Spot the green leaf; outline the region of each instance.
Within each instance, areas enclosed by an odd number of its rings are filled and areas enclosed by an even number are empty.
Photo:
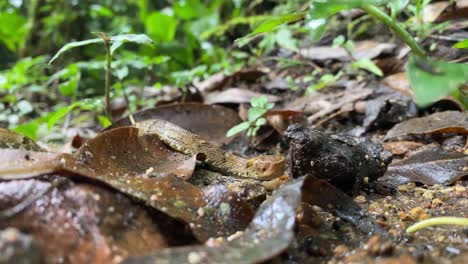
[[[284,28],[282,29],[281,29],[276,33],[275,38],[276,42],[282,47],[293,51],[297,51],[298,50],[297,45],[297,41],[293,36],[291,30],[287,29],[288,28]]]
[[[264,107],[268,102],[268,98],[265,96],[261,96],[259,97],[254,97],[251,99],[251,103],[252,107],[260,108],[264,108]]]
[[[32,139],[33,140],[37,140],[37,135],[39,128],[39,124],[38,120],[34,120],[27,123],[25,123],[13,129],[13,130],[26,136]]]
[[[281,25],[298,21],[304,18],[306,14],[307,13],[301,12],[298,13],[288,14],[277,17],[275,17],[268,19],[261,24],[251,33],[246,36],[236,40],[236,42],[240,41],[243,39],[249,38],[256,35],[263,33],[267,33],[276,30],[277,27]]]
[[[111,125],[112,123],[108,118],[102,115],[98,115],[97,117],[99,122],[101,126],[101,127],[105,128]]]
[[[186,0],[182,1],[175,1],[173,6],[175,14],[179,17],[183,19],[188,20],[196,18],[205,16],[206,15],[208,10],[207,9],[205,5],[199,0]]]
[[[359,7],[365,4],[373,5],[377,5],[387,2],[384,0],[314,0],[311,4],[309,11],[309,18],[312,19],[326,18],[337,13],[341,11]]]
[[[466,39],[464,40],[459,42],[454,45],[453,48],[464,49],[468,49],[468,39]]]
[[[268,121],[264,118],[260,118],[256,121],[255,126],[259,127],[265,125],[267,122]]]
[[[50,115],[47,116],[47,127],[49,130],[54,126],[56,122],[64,117],[72,110],[76,107],[80,105],[80,102],[77,102],[69,106],[61,108],[54,112]]]
[[[415,102],[422,107],[426,106],[444,97],[453,94],[460,94],[458,89],[460,85],[468,83],[468,65],[466,64],[450,63],[442,61],[429,61],[415,56],[411,56],[407,66],[407,73],[411,88],[414,92]]]
[[[253,107],[248,110],[248,121],[252,123],[256,121],[256,120],[264,115],[267,111],[267,109],[263,108],[262,108]]]
[[[73,48],[87,45],[95,43],[103,43],[103,40],[100,38],[96,38],[94,39],[90,39],[82,41],[74,42],[69,43],[62,47],[52,58],[49,62],[50,65],[53,61],[54,61],[64,52],[68,50]]]
[[[173,17],[160,12],[154,12],[148,16],[145,22],[145,26],[148,34],[157,41],[162,42],[169,42],[173,40],[175,35],[178,23],[177,19]]]
[[[356,61],[351,64],[351,67],[355,69],[359,69],[358,68],[367,70],[373,73],[378,76],[383,76],[383,72],[382,71],[379,67],[375,65],[373,61],[369,59],[361,59],[357,61]]]
[[[121,34],[123,35],[118,35],[110,37],[110,41],[112,44],[110,50],[112,55],[113,54],[115,50],[125,43],[129,42],[133,43],[142,44],[152,44],[154,43],[150,37],[149,37],[145,34]]]
[[[231,137],[244,131],[249,129],[250,125],[250,123],[246,121],[245,121],[233,127],[228,131],[226,135],[227,137]]]

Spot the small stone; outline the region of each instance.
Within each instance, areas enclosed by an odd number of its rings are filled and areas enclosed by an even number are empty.
[[[197,213],[200,217],[203,217],[205,214],[204,208],[203,207],[199,207],[201,208],[198,208]]]
[[[437,198],[436,198],[432,200],[431,204],[433,207],[438,206],[440,206],[443,202],[441,199]]]
[[[189,253],[187,258],[189,263],[194,264],[200,263],[202,258],[201,257],[199,253],[195,252],[191,252]]]
[[[433,193],[430,191],[425,191],[424,193],[423,191],[422,197],[426,199],[433,199],[434,197]]]
[[[416,220],[421,220],[428,219],[430,216],[420,207],[416,207],[412,209],[411,208],[410,213],[411,217]]]
[[[361,195],[358,196],[354,199],[356,203],[365,203],[367,201],[365,196]]]
[[[333,250],[334,256],[339,257],[341,257],[345,255],[349,250],[349,248],[347,246],[343,245],[339,245]]]

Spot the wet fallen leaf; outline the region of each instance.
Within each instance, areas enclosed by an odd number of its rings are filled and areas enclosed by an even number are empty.
[[[266,96],[269,102],[276,102],[282,99],[276,96],[264,94],[251,91],[246,89],[234,88],[230,88],[220,92],[215,92],[205,95],[205,104],[223,104],[230,103],[235,104],[246,103],[250,103],[251,99],[254,97]]]
[[[429,185],[440,184],[446,185],[451,184],[465,176],[468,175],[468,155],[457,152],[451,152],[437,148],[431,148],[422,151],[418,151],[408,158],[401,161],[395,162],[389,166],[387,172],[381,179],[389,182],[395,185],[399,185],[410,182],[418,182]]]
[[[445,111],[443,112],[439,112],[425,117],[417,118],[410,119],[402,122],[396,125],[389,131],[385,137],[385,139],[389,139],[398,137],[405,136],[412,134],[421,134],[444,133],[451,133],[468,134],[468,113],[464,112],[454,111]]]
[[[184,104],[178,104],[162,106],[142,111],[133,115],[135,122],[151,119],[161,119],[169,121],[198,135],[216,145],[228,144],[232,139],[225,136],[229,129],[241,122],[241,121],[237,113],[231,109],[222,106],[212,105],[208,105],[193,103],[186,103]],[[123,126],[132,125],[128,117],[117,121],[111,126],[105,129],[107,130]]]
[[[375,222],[368,212],[363,209],[349,196],[325,180],[320,179],[309,175],[305,179],[302,189],[302,201],[313,205],[317,205],[328,211],[353,224],[362,232],[369,234],[377,234],[386,235],[385,231],[375,223]]]
[[[406,96],[412,97],[413,93],[410,87],[410,85],[406,75],[406,73],[402,72],[394,74],[393,74],[386,77],[382,80],[382,83]]]
[[[96,186],[81,183],[63,186],[41,196],[28,207],[21,212],[9,218],[0,220],[0,228],[13,227],[27,231],[39,245],[47,263],[53,263],[60,259],[64,262],[71,263],[110,263],[119,258],[140,254],[156,248],[165,248],[170,246],[170,236],[177,234],[182,238],[182,225],[162,214],[150,213],[134,203],[127,196]],[[10,207],[21,202],[36,193],[41,193],[49,188],[52,183],[33,179],[28,180],[0,182],[0,210]],[[31,260],[39,256],[32,256]]]
[[[272,196],[261,205],[252,221],[245,231],[232,240],[225,240],[219,245],[215,247],[205,246],[196,246],[165,249],[148,256],[136,257],[129,258],[123,262],[127,264],[138,263],[258,263],[262,261],[270,259],[286,249],[293,237],[293,229],[295,221],[295,210],[300,201],[303,179],[300,179],[286,185],[274,192]]]
[[[28,166],[11,169],[4,165],[5,169],[0,171],[0,178],[7,179],[22,177],[32,177],[47,173],[60,173],[66,175],[79,175],[86,178],[102,182],[124,193],[143,201],[148,205],[187,224],[192,223],[191,227],[196,237],[201,241],[217,236],[228,235],[243,228],[247,225],[251,208],[241,198],[230,200],[236,195],[223,189],[217,189],[216,195],[207,195],[203,190],[177,177],[178,172],[182,178],[192,174],[195,164],[195,159],[168,150],[159,140],[156,136],[148,135],[139,136],[138,129],[131,127],[122,127],[103,132],[80,148],[75,155],[63,154],[42,163],[34,163]],[[232,218],[225,219],[226,215],[219,214],[219,210],[227,207],[231,210],[229,214]],[[200,214],[200,210],[204,210],[205,214]]]
[[[387,142],[383,143],[383,145],[384,149],[391,152],[392,154],[397,155],[403,155],[412,150],[414,150],[424,145],[421,143],[416,142],[412,141],[397,141],[395,142]]]

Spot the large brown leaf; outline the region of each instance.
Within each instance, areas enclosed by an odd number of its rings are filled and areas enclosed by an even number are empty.
[[[468,175],[468,155],[457,152],[450,152],[442,149],[434,148],[423,150],[418,152],[406,159],[392,164],[389,166],[386,173],[382,179],[390,182],[393,184],[398,185],[410,182],[418,182],[429,185],[440,184],[451,184],[464,176]]]
[[[231,109],[222,106],[198,104],[196,103],[186,103],[182,104],[167,105],[145,110],[137,113],[133,115],[135,122],[152,119],[161,119],[169,121],[198,135],[216,145],[228,144],[232,139],[225,136],[229,129],[241,122],[241,121],[237,113]],[[107,130],[123,126],[131,125],[129,118],[124,118],[117,121],[111,126],[104,130]]]
[[[387,139],[414,134],[448,133],[468,134],[468,113],[464,112],[452,111],[446,111],[440,112],[424,117],[410,119],[402,122],[394,126],[386,135],[385,139]]]

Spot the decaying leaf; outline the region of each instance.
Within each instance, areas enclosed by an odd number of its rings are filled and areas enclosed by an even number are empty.
[[[394,155],[402,155],[408,152],[409,151],[414,150],[418,148],[423,146],[423,144],[421,143],[416,142],[412,141],[396,141],[394,142],[387,142],[383,143],[383,146],[385,150],[389,151]]]
[[[44,194],[53,184],[49,182],[37,179],[0,182],[0,212],[22,202],[29,197],[39,194],[43,194],[22,211],[8,218],[1,218],[0,223],[0,230],[8,227],[26,231],[40,247],[42,254],[45,258],[45,263],[53,263],[59,259],[71,263],[111,263],[116,258],[136,255],[160,248],[168,248],[171,244],[169,236],[177,235],[182,239],[184,226],[162,214],[152,213],[137,205],[128,197],[111,190],[85,183],[67,184]],[[37,260],[38,256],[33,254],[26,263],[40,263],[31,260]]]
[[[232,141],[232,138],[226,137],[226,134],[229,129],[242,121],[234,110],[222,106],[212,105],[208,105],[193,103],[182,104],[166,105],[142,111],[135,114],[133,116],[136,122],[152,119],[161,119],[166,120],[199,135],[203,138],[216,145],[226,144]],[[117,121],[111,126],[105,129],[108,130],[118,127],[132,125],[128,117]]]
[[[192,227],[195,236],[201,241],[218,236],[227,235],[245,227],[249,220],[250,208],[242,199],[232,199],[235,195],[222,188],[215,191],[215,195],[208,195],[201,189],[183,180],[192,174],[195,166],[195,159],[168,150],[155,136],[147,135],[139,136],[138,129],[131,127],[122,127],[103,132],[80,148],[75,155],[63,154],[41,163],[34,163],[28,166],[9,168],[7,163],[1,166],[0,177],[4,179],[14,179],[20,177],[32,177],[47,173],[57,173],[65,175],[79,175],[83,177],[104,183],[124,193],[143,201],[147,204],[185,223],[195,223]],[[219,210],[226,207],[230,208],[229,218],[225,219],[226,215],[219,214]],[[199,210],[205,211],[202,215]],[[223,217],[223,222],[218,217]]]
[[[448,133],[468,134],[468,113],[464,112],[452,111],[443,111],[445,112],[440,112],[424,117],[418,118],[414,118],[400,123],[396,125],[390,130],[388,132],[385,139],[389,139],[414,134]]]
[[[233,236],[232,240],[229,238],[216,247],[202,246],[196,246],[165,249],[148,256],[136,257],[130,258],[122,262],[127,264],[136,263],[231,263],[257,263],[269,259],[284,250],[289,244],[293,237],[293,230],[295,219],[295,210],[300,201],[303,178],[284,186],[274,192],[272,196],[261,205],[252,221],[245,231]]]
[[[450,152],[442,149],[434,148],[419,151],[408,158],[394,163],[389,166],[387,171],[382,179],[395,185],[399,185],[410,182],[418,182],[429,185],[440,184],[446,185],[451,184],[463,177],[468,175],[468,155],[457,152]]]

